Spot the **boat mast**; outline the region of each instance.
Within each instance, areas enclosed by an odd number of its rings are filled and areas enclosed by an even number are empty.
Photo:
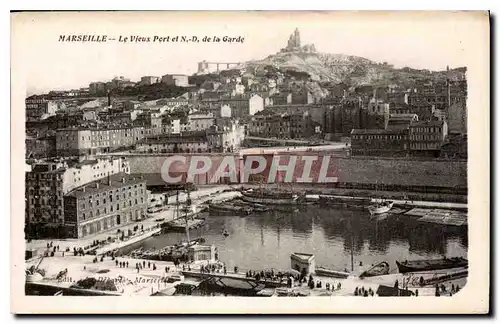
[[[354,256],[353,252],[354,246],[353,238],[352,223],[352,213],[351,211],[351,216],[349,222],[349,227],[351,234],[351,271],[354,271]]]
[[[186,231],[187,240],[188,244],[190,242],[189,227],[189,222],[188,224],[189,219],[188,217],[190,209],[191,204],[190,191],[188,186],[187,190],[187,194],[186,201],[184,209],[185,213]]]
[[[175,215],[174,219],[180,218],[179,217],[179,190],[177,190],[177,192],[175,196]]]

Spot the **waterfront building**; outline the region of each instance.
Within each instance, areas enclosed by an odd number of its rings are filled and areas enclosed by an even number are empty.
[[[169,85],[174,85],[180,87],[188,87],[189,85],[188,75],[174,74],[167,74],[163,76],[162,75],[161,82],[166,84]]]
[[[414,156],[426,156],[435,157],[439,156],[441,146],[444,144],[448,134],[448,127],[446,121],[420,121],[411,125],[409,131],[409,141],[411,154]]]
[[[92,155],[98,153],[104,153],[123,148],[132,146],[144,137],[144,127],[140,126],[108,126],[108,128],[95,126],[89,127],[80,126],[80,127],[67,128],[58,130],[56,134],[56,148],[58,155],[64,156],[73,155]]]
[[[31,165],[31,172],[26,172],[25,193],[26,200],[25,213],[27,232],[36,236],[46,234],[59,237],[69,236],[74,229],[65,227],[64,204],[64,196],[68,193],[76,188],[105,177],[120,173],[130,173],[130,167],[128,162],[122,158],[115,158],[113,159],[103,159],[78,161],[70,160],[51,160]],[[55,230],[47,232],[47,228]]]
[[[353,129],[351,133],[351,152],[353,156],[363,155],[366,156],[397,156],[404,157],[408,155],[408,129],[395,129]]]
[[[306,275],[313,274],[315,273],[315,256],[312,254],[303,253],[299,253],[295,252],[296,253],[292,253],[290,258],[291,260],[291,269],[295,270]]]
[[[134,177],[128,174],[122,173],[118,173],[103,179],[98,180],[87,184],[73,190],[64,196],[64,224],[68,227],[75,238],[81,238],[92,235],[134,222],[142,220],[146,217],[147,203],[147,198],[146,181],[141,177]]]

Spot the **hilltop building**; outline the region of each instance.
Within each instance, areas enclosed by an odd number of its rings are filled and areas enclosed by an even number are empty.
[[[299,28],[296,28],[293,34],[290,35],[287,45],[285,48],[281,49],[281,52],[291,52],[310,53],[314,53],[316,52],[315,45],[313,44],[309,44],[302,46],[301,47],[300,33],[298,29]]]

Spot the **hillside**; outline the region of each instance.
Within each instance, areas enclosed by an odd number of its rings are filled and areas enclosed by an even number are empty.
[[[292,70],[309,73],[312,81],[329,81],[335,83],[344,83],[350,86],[370,85],[380,87],[384,87],[390,84],[397,84],[410,87],[418,80],[440,79],[444,78],[445,71],[439,72],[433,72],[426,70],[418,70],[409,68],[397,69],[386,63],[377,63],[365,58],[341,54],[313,53],[287,52],[271,55],[264,59],[246,62],[241,67],[254,71],[254,73],[264,73],[265,67],[270,65],[275,67],[282,71],[287,70]],[[456,78],[460,78],[465,73],[464,68],[460,69],[455,69]]]

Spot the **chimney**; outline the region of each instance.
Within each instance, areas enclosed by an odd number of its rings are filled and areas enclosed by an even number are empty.
[[[86,186],[83,186],[82,189],[83,192],[86,192]]]
[[[98,190],[99,186],[99,182],[96,183],[96,187]]]
[[[122,178],[122,183],[125,183],[125,178]]]

